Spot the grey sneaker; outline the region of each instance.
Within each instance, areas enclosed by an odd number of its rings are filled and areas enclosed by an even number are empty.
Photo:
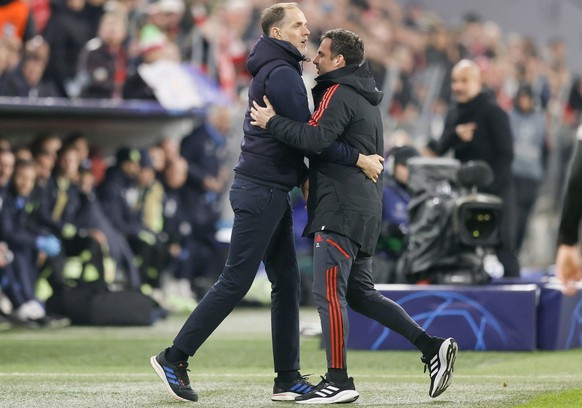
[[[189,378],[187,372],[188,362],[181,362],[171,363],[166,360],[166,349],[156,356],[151,356],[150,361],[151,365],[162,381],[170,395],[174,398],[181,401],[198,401],[198,396],[195,391],[191,388]]]

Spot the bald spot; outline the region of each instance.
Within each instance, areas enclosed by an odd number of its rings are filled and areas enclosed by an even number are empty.
[[[481,81],[481,73],[479,68],[473,61],[467,60],[460,60],[454,67],[452,73],[454,75],[465,75],[468,79],[473,80]]]

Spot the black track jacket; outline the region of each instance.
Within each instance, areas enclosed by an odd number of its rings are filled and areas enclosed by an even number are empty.
[[[365,155],[375,154],[383,155],[383,128],[380,110],[378,106],[384,95],[375,88],[375,82],[366,65],[362,66],[351,65],[327,73],[316,78],[317,85],[313,89],[314,100],[317,108],[308,123],[299,123],[277,115],[270,119],[267,125],[268,131],[276,138],[283,142],[308,152],[319,153],[337,139],[349,144]],[[359,168],[345,166],[321,160],[317,156],[311,158],[309,171],[310,187],[308,202],[308,221],[303,234],[310,236],[321,230],[332,231],[348,237],[360,245],[360,250],[369,255],[373,254],[376,246],[381,225],[383,186],[381,178],[374,184]]]

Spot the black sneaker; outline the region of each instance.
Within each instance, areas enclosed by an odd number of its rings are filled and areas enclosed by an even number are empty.
[[[276,377],[275,382],[273,389],[273,394],[271,400],[276,401],[293,401],[297,397],[308,393],[313,390],[315,386],[307,381],[307,376],[300,376],[295,380],[287,383],[280,382]]]
[[[443,339],[437,351],[433,356],[422,356],[421,360],[425,365],[424,372],[428,366],[431,382],[429,391],[429,395],[434,398],[440,395],[447,389],[451,382],[454,368],[454,364],[458,351],[458,346],[456,341],[452,338]]]
[[[174,364],[167,361],[165,356],[167,348],[161,352],[158,356],[153,356],[150,358],[150,362],[154,370],[162,380],[171,396],[176,399],[182,401],[198,401],[198,396],[195,391],[191,388],[189,378],[187,372],[188,362],[178,362]]]
[[[310,392],[304,395],[295,398],[296,403],[301,404],[322,404],[345,403],[350,403],[356,401],[360,394],[355,390],[355,386],[353,380],[351,377],[343,383],[338,383],[329,381],[324,377],[322,377],[322,381]]]

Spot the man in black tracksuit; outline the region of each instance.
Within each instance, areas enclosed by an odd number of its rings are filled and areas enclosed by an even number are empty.
[[[407,315],[401,307],[375,290],[372,276],[372,258],[381,228],[383,185],[369,180],[358,170],[320,159],[315,155],[310,162],[308,209],[308,222],[303,233],[314,237],[313,290],[320,317],[326,349],[328,373],[322,382],[311,392],[294,399],[299,403],[349,403],[359,398],[352,379],[347,377],[346,342],[349,331],[346,305],[402,335],[421,350],[424,362],[430,366],[431,385],[429,393],[434,398],[448,387],[457,350],[456,342],[450,338],[445,340],[431,337]],[[299,123],[275,114],[267,99],[267,108],[262,108],[255,102],[251,112],[252,124],[266,128],[276,138],[292,146],[314,153],[321,151],[337,139],[354,147],[364,154],[383,154],[383,128],[379,104],[383,95],[376,89],[374,80],[366,66],[360,66],[364,53],[364,45],[357,35],[347,30],[337,29],[326,32],[314,62],[318,69],[317,84],[313,90],[314,99],[318,107],[308,124]]]
[[[227,262],[220,277],[192,313],[175,339],[172,347],[151,358],[150,362],[174,398],[185,400],[197,400],[197,396],[190,386],[186,370],[188,357],[193,355],[208,337],[242,299],[250,288],[262,260],[272,287],[271,304],[273,353],[276,375],[272,400],[290,400],[311,390],[312,386],[299,374],[299,324],[300,274],[296,259],[289,191],[303,182],[307,176],[303,153],[274,139],[268,132],[250,125],[250,115],[248,109],[244,121],[244,134],[239,161],[235,169],[236,175],[230,191],[230,200],[235,216]],[[305,123],[310,117],[306,90],[301,78],[302,62],[305,58],[300,51],[304,51],[309,33],[305,17],[295,3],[280,3],[266,9],[260,17],[263,33],[249,55],[247,66],[253,78],[249,88],[249,101],[267,95],[283,116]],[[356,149],[345,144],[335,143],[322,155],[347,167],[356,165],[360,155]]]

